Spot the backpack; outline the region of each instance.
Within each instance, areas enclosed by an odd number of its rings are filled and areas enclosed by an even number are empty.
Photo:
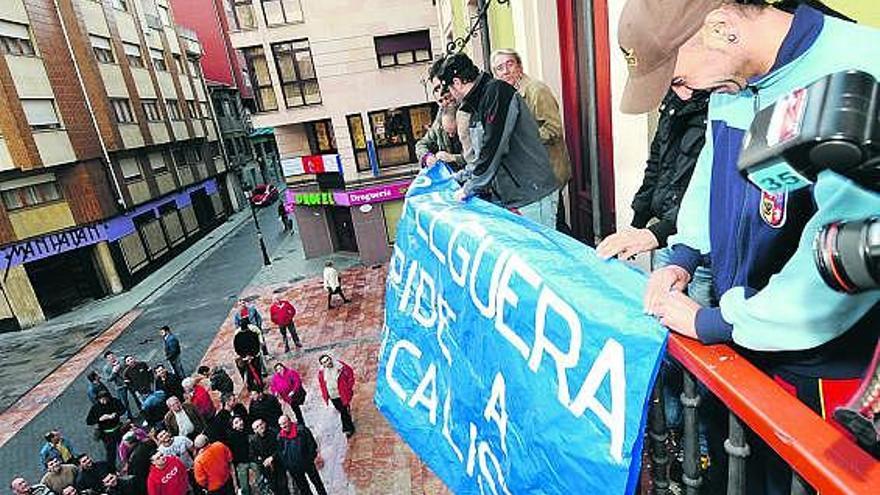
[[[233,393],[234,385],[232,380],[224,368],[218,366],[213,369],[210,378],[210,383],[211,389],[221,392],[221,394],[226,393]]]

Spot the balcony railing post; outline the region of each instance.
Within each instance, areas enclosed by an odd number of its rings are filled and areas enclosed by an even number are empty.
[[[681,395],[681,402],[683,406],[683,445],[684,455],[682,481],[686,486],[686,494],[691,495],[699,495],[702,481],[699,458],[698,418],[697,409],[700,402],[700,398],[697,392],[695,379],[688,370],[683,370],[683,391]]]
[[[729,434],[724,443],[724,447],[729,457],[728,466],[728,484],[727,495],[745,495],[746,491],[746,459],[750,454],[750,448],[746,442],[745,433],[743,426],[739,419],[733,413],[729,413]]]
[[[659,374],[652,392],[651,400],[649,431],[653,465],[653,486],[655,495],[665,495],[669,493],[669,477],[668,473],[669,457],[666,445],[668,434],[665,415],[665,405],[662,391],[664,382],[662,373]]]

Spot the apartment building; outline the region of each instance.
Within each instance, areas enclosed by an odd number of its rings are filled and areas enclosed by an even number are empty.
[[[202,49],[194,33],[176,26],[167,0],[3,0],[0,12],[0,242],[2,246],[0,288],[0,330],[27,327],[91,299],[124,290],[170,258],[225,218],[229,201],[222,185],[226,169],[199,64]]]
[[[336,251],[358,252],[366,264],[379,262],[389,259],[406,188],[418,170],[413,144],[422,137],[437,111],[424,81],[429,64],[436,55],[442,53],[434,4],[429,0],[327,0],[320,2],[293,0],[224,0],[230,14],[231,43],[243,54],[255,97],[254,126],[273,129],[288,187],[287,206],[294,211],[306,256],[316,256]]]
[[[252,189],[257,183],[280,182],[282,178],[271,130],[253,128],[250,116],[256,109],[250,82],[241,53],[234,49],[229,38],[229,23],[232,18],[231,5],[223,0],[171,0],[171,5],[177,22],[195,31],[198,35],[203,51],[200,62],[217,122],[221,133],[222,143],[230,168],[234,173],[227,174],[227,180],[238,195],[235,202],[240,203],[246,201],[240,191]]]

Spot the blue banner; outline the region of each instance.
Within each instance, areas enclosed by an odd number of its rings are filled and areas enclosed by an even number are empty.
[[[600,261],[589,247],[478,199],[459,204],[451,197],[457,186],[442,166],[423,172],[412,184],[405,203],[387,281],[385,326],[380,354],[375,401],[382,413],[424,462],[457,494],[630,494],[637,488],[643,428],[650,392],[665,347],[666,331],[641,309],[646,276],[618,261]]]

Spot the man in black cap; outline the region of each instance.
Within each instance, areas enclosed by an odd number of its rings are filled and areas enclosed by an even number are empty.
[[[461,110],[470,114],[470,139],[473,152],[467,156],[466,168],[455,175],[462,185],[456,196],[461,202],[473,196],[478,196],[505,208],[514,209],[536,223],[555,229],[556,221],[555,199],[562,184],[553,171],[547,151],[540,139],[537,123],[522,98],[512,86],[479,70],[468,56],[461,52],[447,57],[438,73],[444,88],[461,106]]]

